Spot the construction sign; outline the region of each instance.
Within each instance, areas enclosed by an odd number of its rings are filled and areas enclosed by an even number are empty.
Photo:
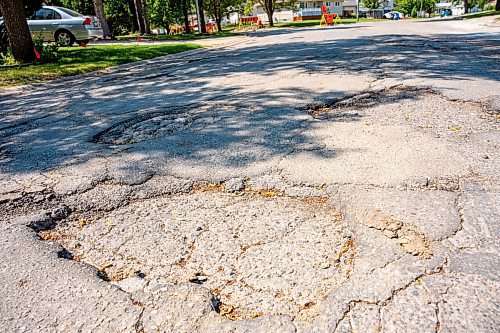
[[[341,21],[339,15],[335,14],[327,14],[324,11],[320,21],[320,26],[325,26],[332,25],[334,26],[338,24],[341,24]],[[325,7],[325,11],[326,11],[326,7],[324,5],[323,7]],[[323,8],[322,9],[323,12]]]

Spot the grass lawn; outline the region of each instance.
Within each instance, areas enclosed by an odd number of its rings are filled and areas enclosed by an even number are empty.
[[[235,28],[231,27],[229,28],[223,28],[221,32],[213,34],[185,33],[174,35],[158,35],[140,36],[144,40],[194,40],[212,38],[227,37],[240,35],[232,30]],[[115,37],[119,40],[134,40],[138,38],[139,34],[131,34],[129,35],[124,35]]]
[[[12,86],[49,80],[63,76],[68,76],[100,70],[109,67],[141,60],[150,59],[156,57],[194,49],[201,46],[194,44],[163,44],[161,45],[110,45],[81,47],[61,48],[60,51],[61,59],[56,63],[49,63],[45,64],[13,67],[4,67],[0,66],[0,87]]]
[[[283,22],[275,23],[275,27],[287,28],[294,27],[300,27],[319,26],[320,20],[307,20],[303,21]],[[358,23],[358,22],[355,18],[342,18],[341,20],[341,24],[347,24]],[[384,19],[375,19],[360,18],[359,23],[366,22],[371,22],[384,21]]]

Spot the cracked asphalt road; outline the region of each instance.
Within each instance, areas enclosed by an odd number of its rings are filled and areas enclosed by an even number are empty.
[[[0,91],[1,128],[0,169],[1,234],[0,243],[0,327],[7,332],[494,332],[500,327],[498,298],[500,194],[499,134],[500,82],[500,25],[493,17],[467,21],[438,20],[367,23],[324,29],[269,30],[221,43],[217,47],[121,66],[108,71]]]

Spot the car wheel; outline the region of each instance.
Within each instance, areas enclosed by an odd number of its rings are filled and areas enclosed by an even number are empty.
[[[69,32],[65,30],[64,30],[57,32],[55,38],[56,42],[61,46],[66,47],[72,46],[73,45],[75,41],[75,37]]]

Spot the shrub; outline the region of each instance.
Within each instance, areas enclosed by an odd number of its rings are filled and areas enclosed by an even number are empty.
[[[0,52],[0,65],[4,65],[8,66],[13,65],[19,64],[18,63],[14,58],[9,48],[6,51],[2,52]]]
[[[36,63],[44,63],[55,62],[59,60],[59,45],[55,43],[44,45],[41,38],[33,41],[34,49],[39,53],[40,57],[36,59]],[[17,63],[14,58],[11,52],[10,48],[8,44],[2,46],[0,50],[0,65],[16,65]]]
[[[34,49],[40,54],[40,59],[36,59],[37,63],[44,63],[55,62],[59,60],[59,45],[56,43],[50,43],[46,45],[43,44],[43,39],[39,38],[33,41],[34,45]]]

